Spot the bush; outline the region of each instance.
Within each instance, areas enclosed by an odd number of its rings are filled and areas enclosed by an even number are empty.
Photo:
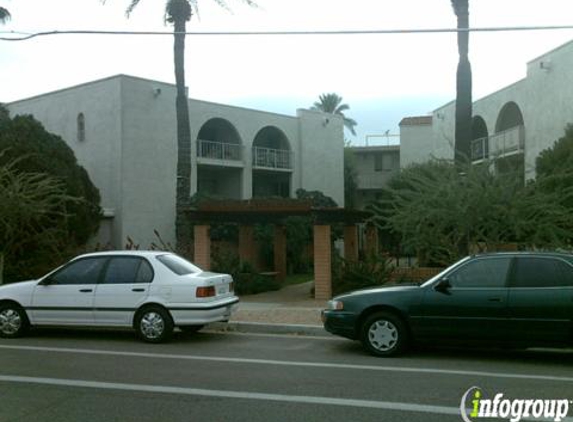
[[[255,270],[254,266],[247,262],[240,263],[239,257],[235,252],[226,250],[216,254],[213,260],[212,271],[229,274],[233,277],[235,285],[235,293],[238,295],[246,295],[279,290],[282,284],[273,277],[262,275]]]
[[[351,261],[345,260],[333,254],[332,267],[332,283],[333,295],[337,295],[351,291],[369,287],[377,287],[388,283],[391,279],[393,268],[388,258],[383,256],[370,255],[359,261]]]

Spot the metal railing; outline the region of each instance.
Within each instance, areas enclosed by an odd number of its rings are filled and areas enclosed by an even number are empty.
[[[489,146],[488,137],[485,137],[477,139],[471,141],[471,160],[474,161],[486,159],[489,157]]]
[[[253,147],[253,167],[258,167],[280,169],[293,169],[293,164],[292,153],[288,150],[282,150],[258,147]]]
[[[497,157],[503,157],[505,156],[524,152],[525,142],[525,133],[523,124],[495,134],[488,137],[476,139],[471,142],[471,157],[472,161],[476,161],[489,158],[490,156]]]
[[[221,160],[242,161],[242,145],[239,144],[219,142],[203,140],[197,140],[197,156],[203,158]]]

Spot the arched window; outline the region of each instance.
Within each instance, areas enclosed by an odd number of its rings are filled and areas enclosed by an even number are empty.
[[[85,135],[85,117],[83,113],[79,113],[77,117],[77,138],[79,142],[84,142],[86,138]]]

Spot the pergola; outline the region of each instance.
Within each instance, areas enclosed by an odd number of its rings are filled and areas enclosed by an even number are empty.
[[[299,216],[311,217],[313,224],[315,299],[326,300],[332,298],[331,249],[331,225],[340,223],[344,224],[344,239],[345,259],[350,260],[358,260],[358,229],[357,224],[362,223],[371,215],[367,212],[340,208],[313,208],[311,201],[290,199],[280,200],[264,200],[252,199],[241,201],[227,200],[202,203],[196,208],[186,210],[186,214],[194,225],[194,260],[197,265],[207,270],[211,268],[211,250],[210,225],[217,223],[234,223],[239,225],[239,254],[241,261],[253,262],[255,257],[254,238],[254,225],[259,224],[274,224],[274,265],[278,280],[284,280],[287,268],[286,253],[287,240],[285,222],[288,217]],[[378,243],[377,232],[374,226],[367,224],[365,242],[367,251],[376,253]]]

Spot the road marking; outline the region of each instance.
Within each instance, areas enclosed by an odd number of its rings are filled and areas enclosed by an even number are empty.
[[[485,377],[494,378],[519,379],[573,383],[573,377],[529,374],[502,373],[481,371],[453,370],[449,369],[405,367],[327,363],[321,362],[288,361],[223,357],[154,353],[132,352],[90,349],[45,347],[40,346],[0,345],[0,349],[60,353],[69,353],[143,358],[202,361],[230,363],[253,364],[319,368],[344,369],[389,372],[422,373],[428,374]]]
[[[236,399],[258,400],[307,404],[340,406],[366,408],[424,413],[430,413],[446,415],[460,415],[460,410],[456,407],[450,407],[430,405],[424,405],[413,403],[408,403],[336,398],[315,396],[303,396],[234,391],[199,389],[194,388],[118,383],[65,379],[34,377],[0,375],[0,382],[35,384],[66,387],[86,388],[110,390],[116,390],[145,393],[156,393],[214,397]]]

